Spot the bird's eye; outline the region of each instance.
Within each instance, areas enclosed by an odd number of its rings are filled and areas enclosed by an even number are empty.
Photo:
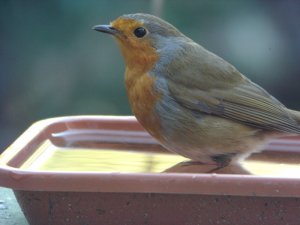
[[[145,36],[147,32],[145,28],[141,27],[139,27],[134,30],[134,35],[139,38],[141,38]]]

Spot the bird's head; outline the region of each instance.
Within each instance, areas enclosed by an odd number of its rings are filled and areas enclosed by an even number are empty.
[[[121,16],[108,25],[98,25],[93,27],[94,30],[113,35],[120,47],[126,63],[127,67],[137,67],[139,66],[144,69],[149,69],[158,59],[159,61],[161,51],[167,51],[167,53],[171,55],[174,50],[177,46],[177,41],[188,39],[172,25],[165,21],[155,16],[147,14],[138,13],[136,14],[130,14]]]

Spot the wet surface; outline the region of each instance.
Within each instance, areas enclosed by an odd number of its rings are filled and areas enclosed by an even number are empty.
[[[199,163],[192,162],[188,159],[178,155],[167,152],[140,150],[134,149],[130,150],[91,148],[78,146],[76,147],[65,147],[57,146],[48,140],[38,147],[33,154],[22,164],[21,169],[43,171],[84,171],[111,172],[156,173],[167,172],[190,173],[206,173],[214,169],[216,165],[206,165]],[[214,173],[235,174],[248,174],[281,177],[300,177],[300,164],[287,162],[281,163],[265,160],[259,159],[251,159],[247,160],[240,165],[234,165],[213,171]]]

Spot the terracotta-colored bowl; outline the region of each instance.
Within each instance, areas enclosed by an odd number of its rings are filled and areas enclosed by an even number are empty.
[[[300,224],[299,214],[300,210],[300,137],[277,140],[269,145],[263,153],[254,155],[241,166],[229,167],[212,174],[204,173],[212,170],[211,166],[185,162],[183,157],[172,154],[164,149],[146,133],[133,117],[78,116],[49,119],[35,123],[0,156],[0,185],[13,189],[19,203],[29,223],[33,225],[96,225],[100,224],[111,225],[124,225],[161,224],[165,225],[212,224]]]

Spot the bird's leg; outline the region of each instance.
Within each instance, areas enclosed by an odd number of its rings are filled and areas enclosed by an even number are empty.
[[[201,165],[208,165],[205,163],[203,163],[199,161],[184,161],[180,163],[180,166],[186,166]]]
[[[220,154],[211,156],[211,158],[215,163],[216,161],[217,167],[209,171],[208,172],[208,173],[212,173],[227,166],[231,163],[233,157],[236,156],[236,153],[229,153],[225,154]]]

